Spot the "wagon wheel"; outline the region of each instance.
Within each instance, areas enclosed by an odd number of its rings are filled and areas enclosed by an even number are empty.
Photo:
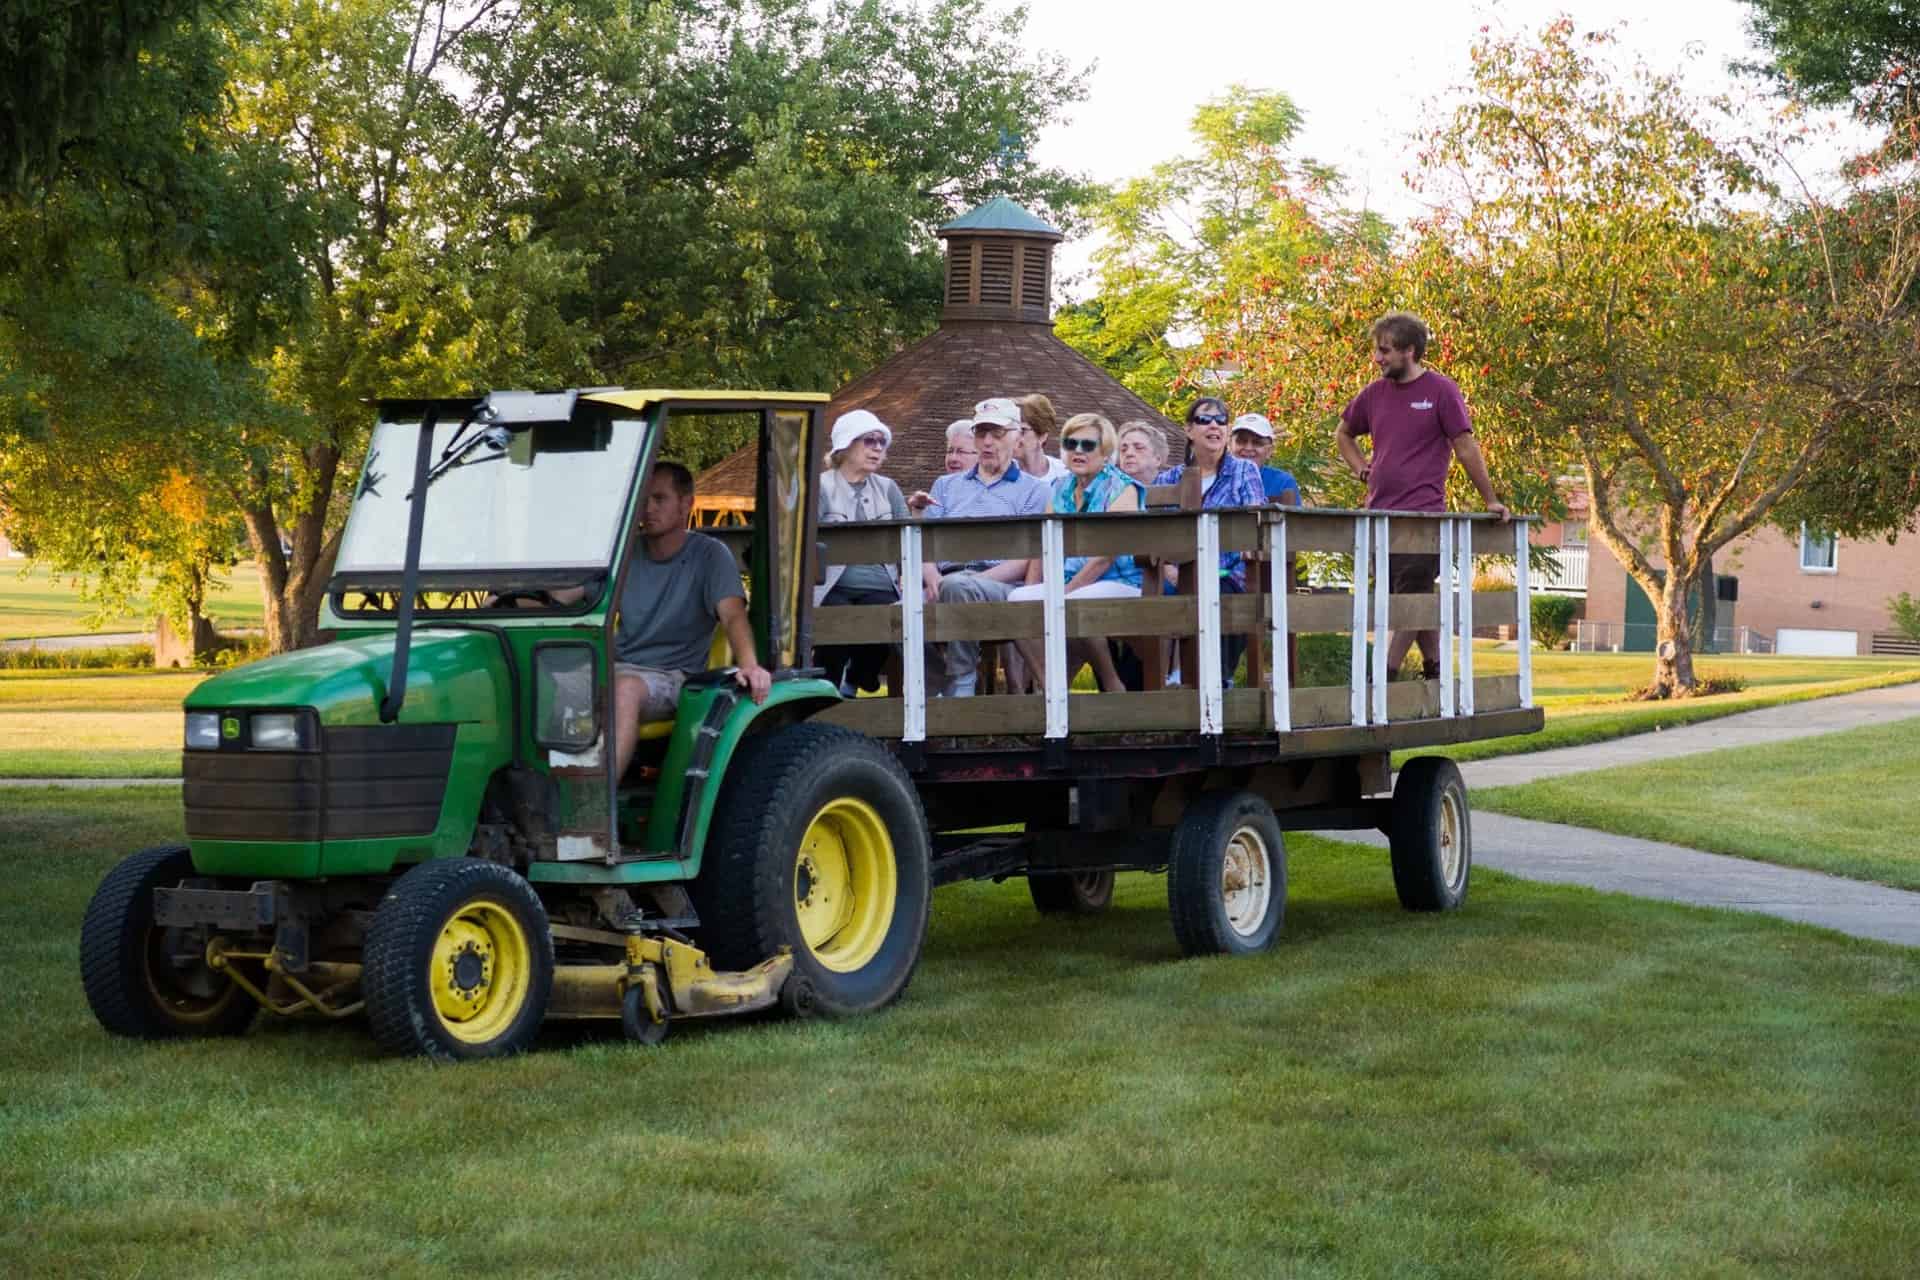
[[[1269,805],[1249,791],[1205,793],[1190,806],[1174,831],[1169,860],[1168,897],[1173,926],[1181,948],[1187,955],[1248,954],[1269,949],[1277,939],[1285,922],[1286,866],[1283,838]]]
[[[1111,904],[1116,874],[1110,870],[1063,872],[1029,872],[1027,879],[1030,895],[1037,910],[1044,914],[1095,914],[1105,911]]]
[[[1457,766],[1450,759],[1429,756],[1409,760],[1395,780],[1389,836],[1394,883],[1403,907],[1410,911],[1444,911],[1458,909],[1467,897],[1472,863],[1470,813],[1465,784]]]

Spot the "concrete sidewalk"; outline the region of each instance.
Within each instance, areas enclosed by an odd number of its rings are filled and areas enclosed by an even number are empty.
[[[1920,716],[1920,682],[1789,704],[1724,717],[1703,723],[1651,732],[1589,745],[1470,762],[1460,766],[1470,788],[1512,785],[1568,773],[1646,762],[1719,749],[1778,742]]]
[[[1673,845],[1484,812],[1474,812],[1470,818],[1474,864],[1540,882],[1584,885],[1598,890],[1700,906],[1755,912],[1819,926],[1860,937],[1920,947],[1920,894],[1803,870],[1702,852]],[[1319,832],[1328,838],[1386,848],[1386,838],[1376,832]]]
[[[1920,946],[1920,893],[1646,840],[1476,811],[1471,816],[1474,862],[1530,880],[1585,885],[1599,890],[1701,906],[1757,912],[1906,946]],[[1524,783],[1536,779],[1729,748],[1785,741],[1920,716],[1920,683],[1746,712],[1705,723],[1589,745],[1462,764],[1469,790]],[[1385,837],[1373,832],[1325,832],[1326,837],[1386,847]]]

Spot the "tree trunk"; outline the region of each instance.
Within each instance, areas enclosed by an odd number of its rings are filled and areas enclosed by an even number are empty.
[[[1711,555],[1703,558],[1698,580],[1700,584],[1699,606],[1693,617],[1693,635],[1697,638],[1696,647],[1697,652],[1712,653],[1718,652],[1716,643],[1717,621],[1717,595],[1714,566]]]
[[[1657,628],[1655,674],[1649,693],[1656,697],[1667,698],[1688,696],[1696,683],[1692,662],[1693,650],[1688,594],[1694,580],[1669,571],[1656,599]]]
[[[242,505],[242,518],[256,559],[260,567],[266,637],[270,652],[280,653],[311,646],[319,641],[319,611],[339,546],[339,530],[329,534],[325,525],[342,455],[339,448],[327,443],[302,450],[299,468],[306,475],[309,500],[284,527],[276,512],[263,475],[255,474],[251,501]],[[287,547],[282,545],[283,529],[291,534]]]

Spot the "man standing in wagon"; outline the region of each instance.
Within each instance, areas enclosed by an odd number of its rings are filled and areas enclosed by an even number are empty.
[[[1464,399],[1455,381],[1421,364],[1430,338],[1426,324],[1409,313],[1393,311],[1372,325],[1373,359],[1382,376],[1362,390],[1344,409],[1334,438],[1341,458],[1367,486],[1366,507],[1391,511],[1445,512],[1446,480],[1453,459],[1458,459],[1489,510],[1507,522],[1511,514],[1498,498],[1474,436]],[[1439,569],[1438,554],[1416,553],[1389,556],[1390,590],[1397,595],[1432,592]],[[1421,650],[1423,679],[1439,679],[1439,632],[1431,630],[1392,633],[1387,654],[1387,671],[1398,672],[1416,638]],[[1358,436],[1372,436],[1371,458],[1359,448]]]

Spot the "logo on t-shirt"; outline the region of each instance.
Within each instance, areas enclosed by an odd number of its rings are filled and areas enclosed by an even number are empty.
[[[1414,402],[1409,406],[1415,410],[1429,410],[1434,408],[1434,402],[1430,400],[1425,400]]]

